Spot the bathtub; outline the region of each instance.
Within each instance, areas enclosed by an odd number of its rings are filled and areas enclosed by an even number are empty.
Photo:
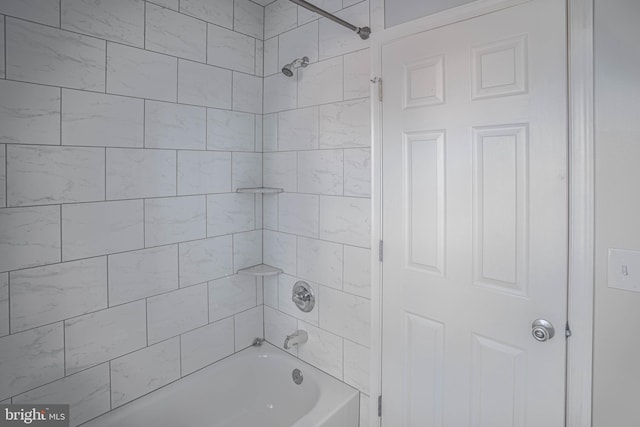
[[[358,391],[281,350],[265,343],[258,347],[251,347],[114,410],[82,425],[84,427],[182,427],[359,427],[359,398]],[[298,368],[304,377],[300,386],[293,382],[292,371]]]

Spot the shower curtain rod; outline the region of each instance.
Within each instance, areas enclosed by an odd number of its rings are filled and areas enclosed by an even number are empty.
[[[304,0],[289,0],[292,2],[311,11],[323,16],[359,34],[360,38],[364,40],[368,39],[371,32],[370,27],[357,27],[314,5]]]

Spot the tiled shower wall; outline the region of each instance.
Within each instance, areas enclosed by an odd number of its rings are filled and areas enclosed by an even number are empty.
[[[262,209],[260,197],[233,192],[238,187],[262,186],[262,66],[264,6],[248,0],[108,0],[1,0],[0,5],[0,401],[72,403],[72,425],[76,425],[190,373],[250,344],[254,337],[263,335],[262,283],[251,277],[233,275],[237,269],[262,262]]]
[[[286,335],[297,329],[309,332],[309,342],[291,350],[297,356],[361,390],[361,426],[367,425],[369,382],[370,288],[371,163],[369,55],[368,44],[352,32],[293,4],[287,0],[279,0],[265,7],[264,82],[264,186],[284,188],[284,193],[263,197],[264,262],[284,269],[285,274],[264,281],[265,338],[280,347]],[[325,0],[314,3],[359,26],[369,25],[369,1]],[[291,303],[291,288],[298,279],[310,282],[316,296],[316,308],[310,313],[303,314]],[[279,72],[283,65],[303,56],[309,56],[310,65],[289,79]]]

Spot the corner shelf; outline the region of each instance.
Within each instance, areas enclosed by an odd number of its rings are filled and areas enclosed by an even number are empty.
[[[258,277],[273,276],[278,275],[283,273],[283,270],[281,269],[264,264],[260,264],[253,266],[249,267],[238,270],[237,273],[238,274],[253,276]]]
[[[282,188],[258,187],[255,187],[257,188],[239,188],[235,191],[238,193],[242,193],[263,194],[273,194],[280,193],[284,191]]]

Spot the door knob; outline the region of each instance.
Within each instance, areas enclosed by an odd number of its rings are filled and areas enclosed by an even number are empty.
[[[549,321],[542,319],[536,319],[532,324],[532,335],[537,341],[544,342],[551,339],[555,334],[555,330],[553,326]]]

